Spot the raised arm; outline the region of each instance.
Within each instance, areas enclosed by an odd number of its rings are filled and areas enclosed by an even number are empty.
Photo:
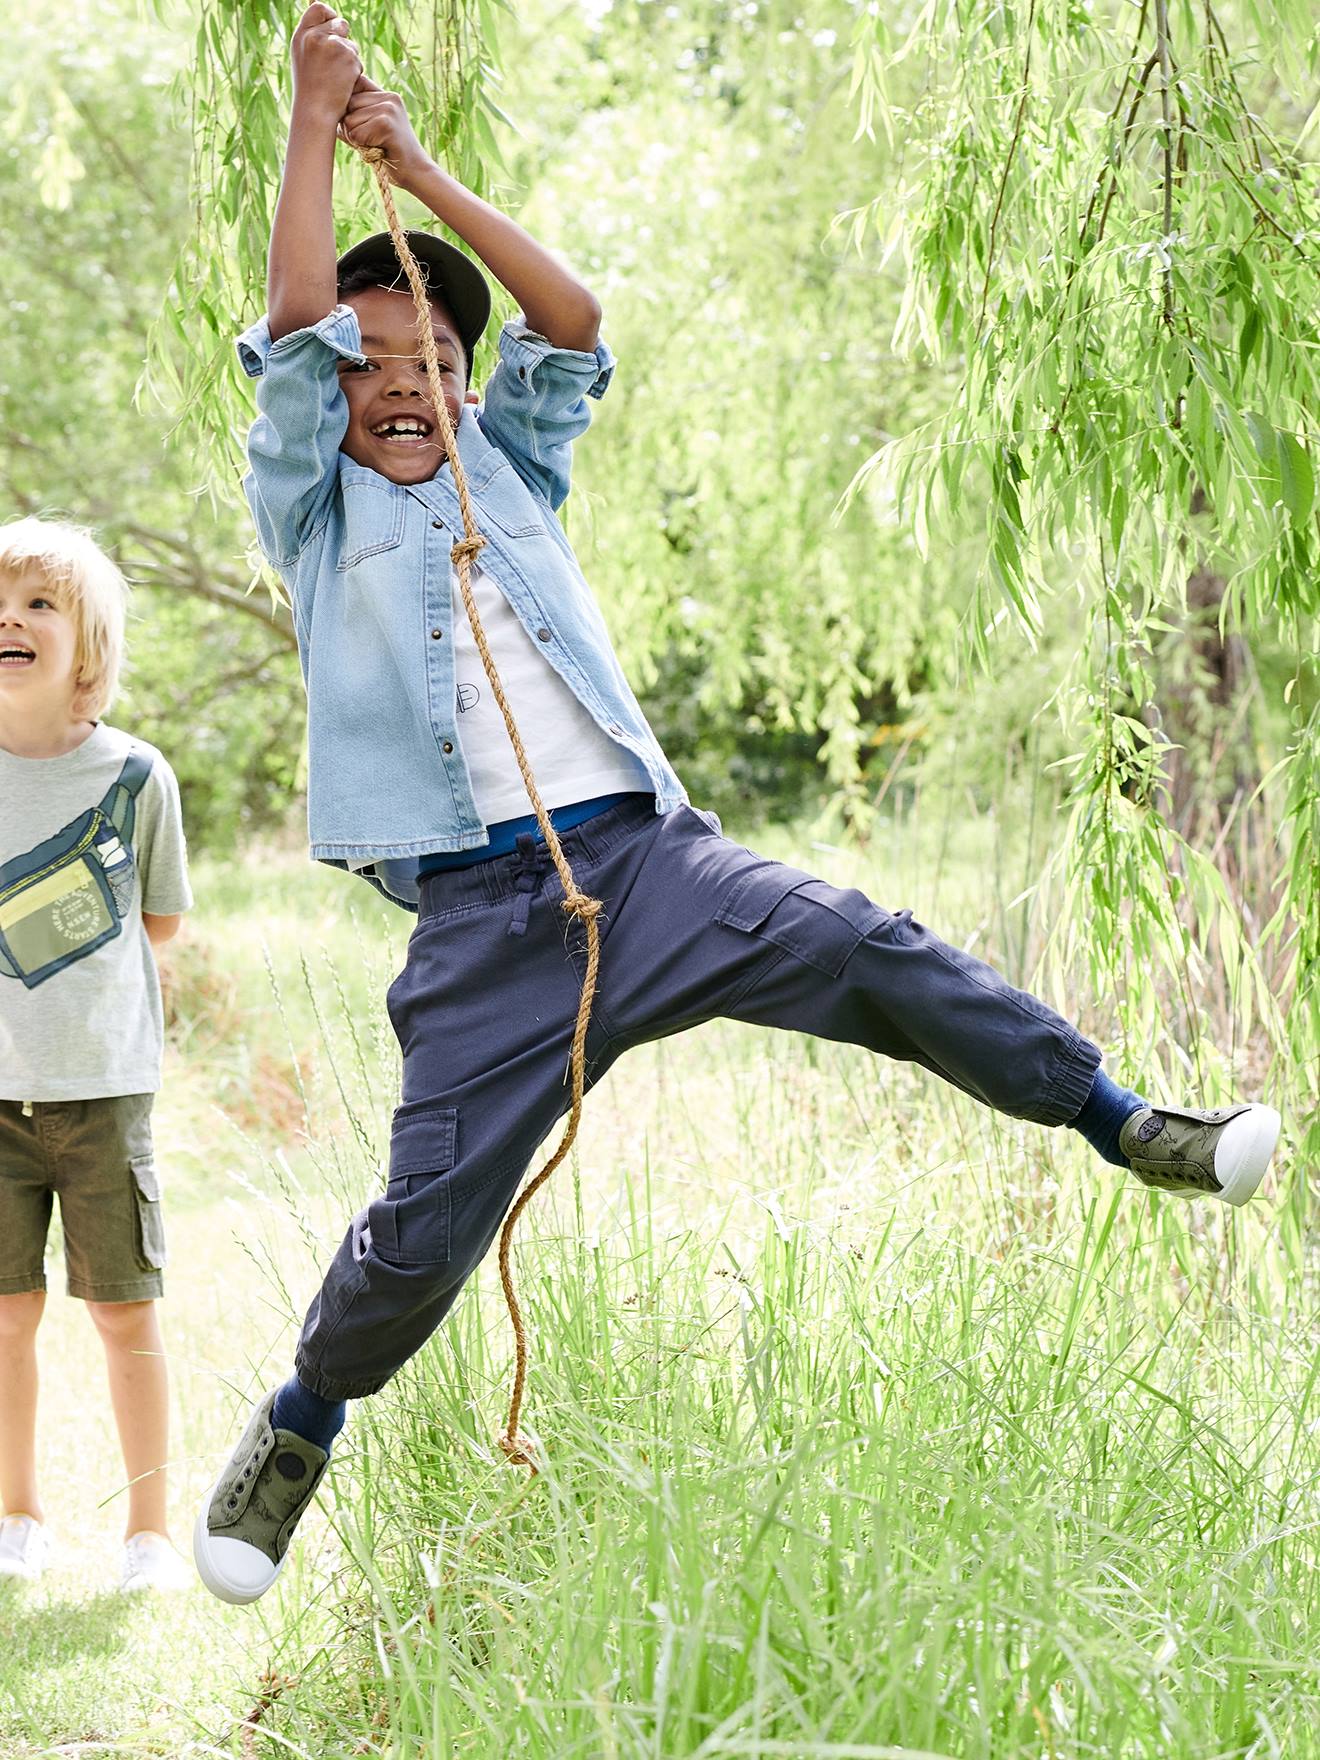
[[[383,147],[393,181],[418,199],[467,244],[518,303],[529,327],[556,347],[590,353],[598,342],[601,311],[595,296],[520,225],[468,190],[426,155],[413,130],[399,95],[386,91],[364,76],[358,79],[340,127],[341,137],[356,147]]]
[[[268,266],[268,313],[272,341],[321,321],[332,309],[336,300],[335,251],[332,199],[336,131],[361,72],[361,60],[345,20],[320,0],[315,0],[303,14],[291,43],[294,95],[284,173],[272,228]]]

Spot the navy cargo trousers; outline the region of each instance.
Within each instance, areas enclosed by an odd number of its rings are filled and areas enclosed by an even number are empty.
[[[588,1082],[595,1082],[626,1049],[717,1017],[806,1032],[920,1064],[997,1110],[1047,1125],[1066,1123],[1081,1109],[1100,1061],[1100,1051],[1054,1011],[912,919],[727,841],[713,818],[684,806],[658,818],[649,797],[633,797],[561,836],[578,885],[603,901],[600,979],[587,1045]],[[524,837],[516,853],[427,879],[404,970],[389,989],[388,1010],[403,1051],[403,1099],[394,1116],[387,1186],[352,1223],[304,1320],[295,1366],[303,1383],[331,1401],[374,1393],[432,1335],[492,1242],[535,1150],[570,1106],[567,1068],[584,960],[585,930],[564,916],[560,884],[543,844]]]

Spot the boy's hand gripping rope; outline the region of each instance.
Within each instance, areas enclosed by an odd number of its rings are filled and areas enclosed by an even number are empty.
[[[510,1260],[512,1238],[517,1221],[533,1195],[564,1160],[575,1139],[581,1115],[585,1072],[585,1041],[598,974],[600,901],[579,891],[555,829],[544,806],[478,614],[470,584],[470,564],[487,542],[478,528],[441,381],[426,287],[397,215],[383,148],[357,149],[376,177],[391,238],[410,285],[418,315],[419,333],[432,398],[459,499],[464,535],[451,549],[466,613],[492,691],[499,706],[536,819],[563,887],[565,912],[585,923],[588,956],[572,1043],[570,1115],[559,1145],[539,1172],[523,1189],[504,1220],[499,1247],[500,1277],[516,1340],[516,1361],[507,1422],[499,1443],[510,1461],[538,1471],[534,1454],[519,1440],[518,1427],[527,1369],[527,1336],[513,1281]]]

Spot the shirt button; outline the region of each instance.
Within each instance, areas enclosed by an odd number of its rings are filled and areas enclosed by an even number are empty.
[[[611,735],[621,735],[623,731],[622,727],[616,723],[610,723],[608,730]]]
[[[436,640],[442,639],[443,630],[436,628],[431,631],[431,639]]]
[[[444,529],[442,521],[438,519],[433,519],[432,524],[433,529],[440,530]]]
[[[551,639],[551,633],[549,629],[545,627],[540,627],[537,632],[538,639],[544,643],[548,643]]]
[[[446,756],[453,753],[454,747],[451,741],[445,740],[442,745],[442,750]]]

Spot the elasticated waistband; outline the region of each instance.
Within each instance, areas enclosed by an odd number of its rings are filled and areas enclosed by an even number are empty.
[[[510,899],[521,890],[518,879],[530,870],[547,874],[546,892],[558,890],[558,881],[546,844],[526,837],[513,853],[495,857],[468,868],[430,875],[420,883],[419,924],[432,917]],[[653,795],[640,793],[631,795],[582,824],[560,834],[560,844],[575,874],[592,866],[625,839],[659,822]]]

